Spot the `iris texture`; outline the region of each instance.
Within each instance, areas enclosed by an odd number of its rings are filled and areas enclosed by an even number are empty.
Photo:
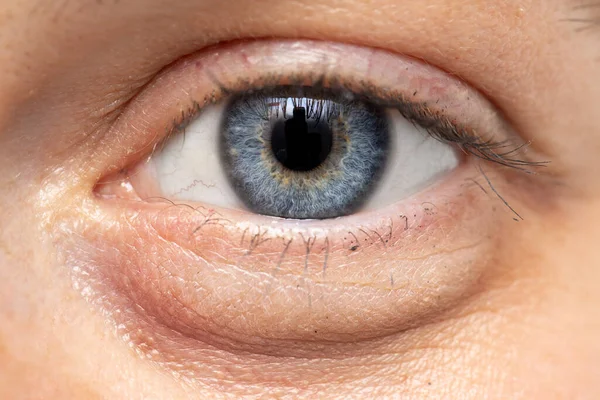
[[[361,206],[373,190],[384,168],[389,146],[389,126],[385,110],[367,102],[344,98],[326,97],[303,90],[295,93],[301,95],[292,97],[284,95],[272,96],[257,94],[238,96],[229,103],[225,111],[221,139],[221,153],[224,166],[233,187],[239,197],[251,211],[265,215],[297,219],[321,219],[337,217],[352,213]]]

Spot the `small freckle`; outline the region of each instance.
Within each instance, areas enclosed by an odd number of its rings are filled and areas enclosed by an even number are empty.
[[[428,382],[428,385],[431,386],[433,384],[430,382]]]
[[[317,333],[319,331],[315,330],[314,333]]]

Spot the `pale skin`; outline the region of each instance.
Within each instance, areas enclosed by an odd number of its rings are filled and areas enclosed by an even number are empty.
[[[598,249],[600,210],[600,37],[600,5],[575,0],[513,1],[461,0],[393,1],[180,0],[35,2],[3,0],[0,4],[0,339],[0,398],[20,399],[39,398],[327,398],[594,399],[600,397],[600,253]],[[484,197],[476,186],[463,194],[485,211],[462,214],[440,226],[455,229],[444,241],[450,245],[480,228],[484,233],[468,243],[470,253],[452,252],[447,260],[459,275],[430,275],[411,300],[392,282],[389,296],[363,290],[347,297],[326,296],[324,305],[334,322],[324,322],[316,305],[291,306],[292,289],[277,280],[268,290],[256,291],[249,281],[274,268],[263,266],[256,239],[246,262],[234,265],[247,282],[234,272],[189,278],[219,294],[208,307],[194,297],[185,285],[166,290],[159,279],[176,271],[186,276],[199,260],[193,258],[181,264],[185,245],[173,230],[155,235],[134,224],[151,211],[145,205],[135,209],[136,218],[125,220],[130,204],[97,195],[96,182],[142,159],[144,143],[135,132],[160,108],[144,105],[139,96],[163,69],[185,56],[195,57],[209,46],[240,39],[324,40],[374,48],[420,60],[464,81],[494,104],[524,142],[529,142],[535,161],[551,161],[538,174],[510,180],[503,172],[489,174],[497,189],[523,220],[507,209],[497,196]],[[374,253],[357,250],[347,270],[332,267],[347,254],[329,237],[318,250],[331,252],[330,288],[399,259],[411,258],[389,244]],[[144,277],[146,285],[112,287],[102,261],[109,250],[116,249],[117,276]],[[266,247],[303,273],[305,247]],[[137,300],[150,314],[150,321],[171,318],[170,331],[138,319]],[[288,236],[276,234],[264,246],[279,246]],[[433,292],[441,294],[438,303],[424,311],[425,305]],[[168,274],[144,275],[153,262]],[[214,231],[208,230],[196,245],[205,249]],[[231,294],[232,280],[241,284],[241,294]],[[294,322],[281,322],[274,316],[294,315]],[[410,276],[422,281],[429,266]],[[118,304],[115,292],[135,302]],[[129,261],[142,271],[130,276]],[[200,323],[177,306],[204,318]],[[236,311],[235,304],[250,304],[243,313]],[[135,310],[121,317],[116,308]],[[174,310],[167,316],[153,317],[165,309]],[[319,332],[305,328],[319,321]],[[227,323],[236,328],[233,334],[222,327]],[[368,274],[366,288],[376,287]],[[249,217],[224,213],[229,219]],[[243,247],[244,237],[231,247]],[[221,268],[217,260],[209,267]],[[439,286],[426,286],[439,279]]]

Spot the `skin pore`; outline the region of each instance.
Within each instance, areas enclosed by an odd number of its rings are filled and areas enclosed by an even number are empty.
[[[164,0],[39,2],[29,0],[0,2],[0,344],[0,398],[450,398],[596,399],[600,394],[600,312],[600,254],[595,246],[600,233],[600,159],[600,50],[597,25],[600,5],[574,0],[521,1],[455,0],[400,1]],[[464,166],[409,199],[390,199],[391,206],[329,222],[283,223],[280,229],[265,230],[265,219],[239,210],[214,210],[208,205],[144,201],[124,170],[134,170],[187,111],[210,94],[223,94],[223,87],[202,88],[200,66],[208,57],[223,57],[229,48],[247,48],[287,40],[305,44],[312,40],[356,46],[418,62],[419,71],[431,67],[486,99],[483,106],[511,127],[498,132],[530,144],[521,155],[530,162],[550,162],[530,175],[469,157]],[[524,219],[517,218],[502,202],[504,198]],[[222,223],[207,224],[215,215]]]

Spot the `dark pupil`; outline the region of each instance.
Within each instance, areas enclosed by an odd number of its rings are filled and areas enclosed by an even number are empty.
[[[319,166],[327,157],[331,150],[332,144],[332,132],[330,127],[325,118],[313,119],[315,118],[306,118],[306,109],[303,107],[295,107],[293,110],[293,117],[286,120],[280,119],[275,123],[272,129],[271,143],[273,152],[278,161],[286,167],[292,170],[299,171],[309,171]]]

